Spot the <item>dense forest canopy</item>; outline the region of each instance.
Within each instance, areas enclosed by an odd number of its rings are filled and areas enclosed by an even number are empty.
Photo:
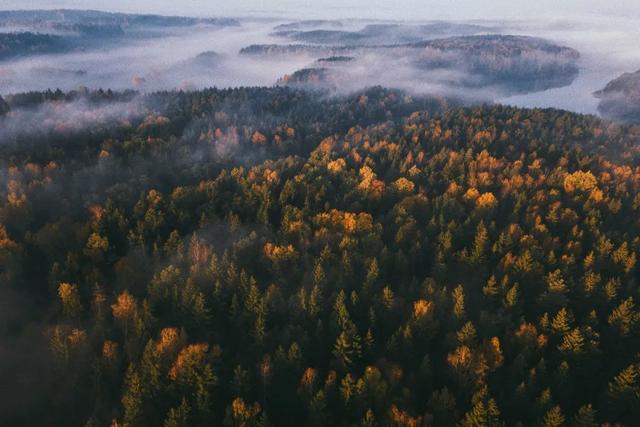
[[[524,109],[494,105],[461,108],[442,99],[413,97],[401,92],[378,88],[341,98],[327,98],[282,87],[140,94],[105,91],[37,92],[7,96],[0,128],[12,130],[0,135],[0,375],[3,379],[0,425],[254,426],[265,425],[452,426],[633,424],[640,416],[640,322],[637,255],[640,248],[640,129],[558,110]],[[19,124],[30,117],[42,118],[47,133],[34,133]],[[85,127],[72,122],[66,112],[81,105]],[[122,114],[124,105],[135,105],[135,114]]]

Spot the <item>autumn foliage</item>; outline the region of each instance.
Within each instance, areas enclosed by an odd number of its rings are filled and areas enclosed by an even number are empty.
[[[640,247],[640,134],[637,129],[561,111],[524,109],[492,105],[461,109],[439,99],[414,97],[378,87],[352,96],[324,98],[282,88],[246,88],[140,95],[146,112],[126,126],[100,126],[77,133],[58,133],[0,144],[5,165],[0,182],[0,294],[10,302],[0,329],[21,352],[15,375],[20,381],[9,388],[25,405],[0,410],[1,425],[256,426],[388,426],[635,425],[640,417],[640,327],[638,254]],[[23,94],[9,102],[53,102],[64,93]],[[94,93],[97,102],[123,95]],[[0,362],[11,362],[2,346]]]

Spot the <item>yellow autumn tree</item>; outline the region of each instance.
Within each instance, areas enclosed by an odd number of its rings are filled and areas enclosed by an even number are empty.
[[[489,210],[493,209],[498,205],[498,201],[496,197],[491,192],[487,192],[481,194],[476,200],[476,208],[483,210]]]
[[[463,196],[464,200],[467,201],[471,202],[477,200],[480,195],[479,191],[474,187],[472,187],[467,190]]]
[[[261,407],[257,402],[250,406],[245,403],[243,399],[239,397],[235,399],[227,409],[224,421],[224,427],[247,427],[251,425],[257,425],[256,423],[258,416],[261,412]]]
[[[108,250],[109,246],[109,242],[108,238],[104,237],[97,233],[92,233],[89,237],[86,245],[87,249],[95,251],[104,251]]]
[[[329,172],[333,174],[337,174],[346,168],[346,162],[343,158],[339,158],[335,160],[328,163],[327,168]]]
[[[564,188],[566,192],[571,193],[575,191],[588,192],[594,189],[597,185],[597,180],[595,176],[589,171],[585,172],[579,171],[567,175],[564,180]]]
[[[411,181],[406,178],[402,177],[401,177],[393,183],[393,187],[397,192],[404,193],[411,193],[413,192],[415,188],[415,184]]]

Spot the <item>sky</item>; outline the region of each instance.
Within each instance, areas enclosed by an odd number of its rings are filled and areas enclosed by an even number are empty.
[[[258,17],[263,16],[284,16],[302,18],[354,18],[427,20],[432,19],[510,19],[541,19],[610,16],[615,17],[640,18],[640,0],[634,0],[241,0],[237,1],[223,0],[0,0],[0,10],[19,9],[36,9],[69,8],[198,16],[231,16],[250,15]]]

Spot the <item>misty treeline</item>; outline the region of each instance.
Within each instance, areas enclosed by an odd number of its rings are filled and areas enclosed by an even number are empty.
[[[529,93],[570,85],[579,74],[577,62],[580,56],[577,50],[534,37],[503,35],[475,35],[444,38],[401,44],[371,45],[357,45],[273,44],[251,45],[241,49],[240,54],[248,57],[286,59],[302,55],[318,58],[314,68],[304,68],[282,78],[278,83],[313,89],[325,87],[340,93],[346,93],[373,83],[391,87],[401,86],[419,94],[421,85],[433,85],[430,92],[422,88],[422,93],[446,93],[467,99],[492,99],[501,94]],[[348,60],[330,60],[340,58]],[[442,86],[438,91],[437,84]]]
[[[186,27],[198,25],[218,27],[237,26],[240,22],[230,18],[204,18],[135,14],[112,13],[88,10],[61,10],[0,10],[0,30],[9,32],[0,33],[0,59],[4,59],[7,50],[17,56],[27,56],[37,53],[54,53],[74,48],[91,46],[84,43],[90,41],[107,41],[112,38],[122,38],[128,34],[153,30]]]
[[[455,107],[440,99],[410,97],[401,92],[376,88],[344,98],[325,98],[284,88],[238,89],[141,95],[104,92],[77,94],[35,93],[5,98],[12,110],[0,118],[0,125],[52,103],[94,105],[114,101],[137,102],[140,114],[103,121],[83,129],[56,123],[46,136],[14,133],[0,144],[3,165],[0,214],[0,295],[21,311],[6,315],[0,331],[0,365],[3,382],[0,423],[10,425],[163,426],[354,425],[403,426],[598,425],[605,423],[632,425],[640,416],[640,323],[637,254],[640,249],[640,130],[589,117],[555,110],[530,110],[501,106]],[[25,355],[8,360],[8,346],[15,344]]]
[[[42,34],[30,32],[22,32],[18,33],[0,33],[0,60],[2,60],[17,56],[38,54],[45,53],[60,52],[65,49],[65,45],[61,37],[48,34]]]

